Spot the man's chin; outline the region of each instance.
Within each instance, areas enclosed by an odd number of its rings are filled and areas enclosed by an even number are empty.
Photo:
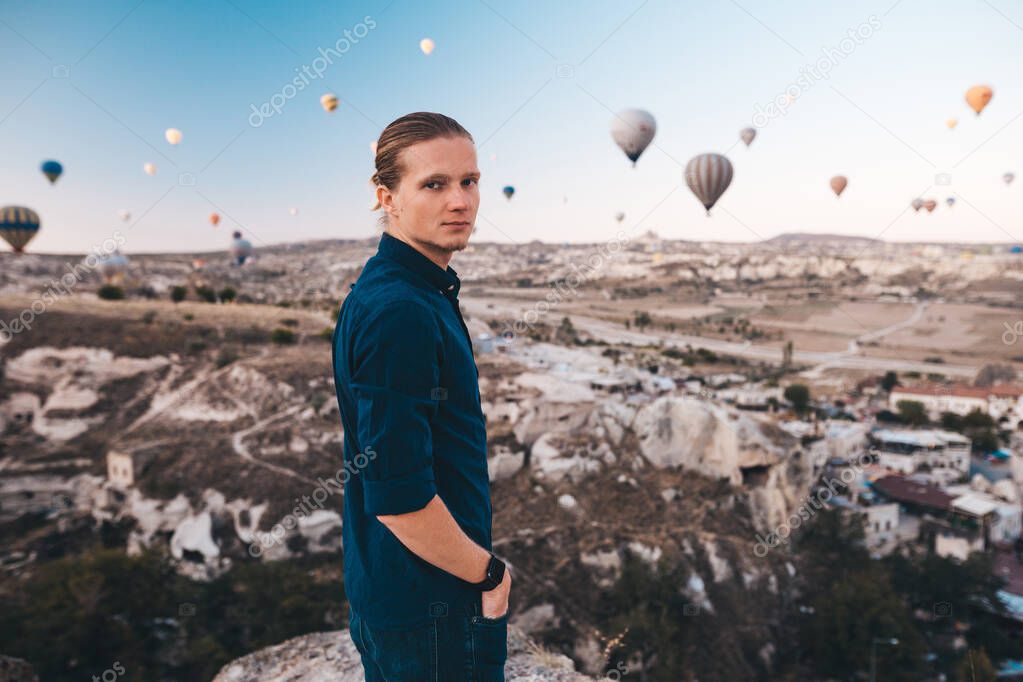
[[[463,250],[468,246],[469,236],[467,233],[464,237],[460,236],[453,236],[430,244],[440,250],[451,253]]]

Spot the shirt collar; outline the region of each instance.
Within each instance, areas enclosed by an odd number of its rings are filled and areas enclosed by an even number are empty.
[[[409,244],[384,231],[379,242],[377,255],[390,259],[421,276],[447,296],[456,297],[460,288],[460,281],[455,270],[449,266],[444,270]]]

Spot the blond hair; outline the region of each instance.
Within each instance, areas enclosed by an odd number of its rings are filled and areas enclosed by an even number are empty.
[[[465,137],[473,141],[469,132],[454,119],[440,113],[428,112],[415,112],[401,117],[390,123],[381,133],[376,145],[375,171],[369,180],[374,187],[383,186],[395,192],[406,170],[401,163],[401,151],[415,144],[443,137]],[[387,218],[386,213],[381,216],[381,224],[386,224]],[[381,206],[379,200],[371,210],[379,210]]]

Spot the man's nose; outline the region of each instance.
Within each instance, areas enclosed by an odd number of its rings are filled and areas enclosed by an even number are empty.
[[[459,187],[453,193],[449,198],[449,210],[467,210],[470,204],[469,190]]]

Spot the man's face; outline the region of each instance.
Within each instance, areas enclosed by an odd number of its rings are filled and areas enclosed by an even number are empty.
[[[381,203],[388,209],[390,230],[414,245],[426,251],[432,257],[446,261],[452,253],[465,248],[474,227],[480,199],[478,185],[480,176],[474,143],[462,136],[438,138],[413,145],[402,151],[401,161],[404,171],[402,179],[394,192],[384,191]]]

